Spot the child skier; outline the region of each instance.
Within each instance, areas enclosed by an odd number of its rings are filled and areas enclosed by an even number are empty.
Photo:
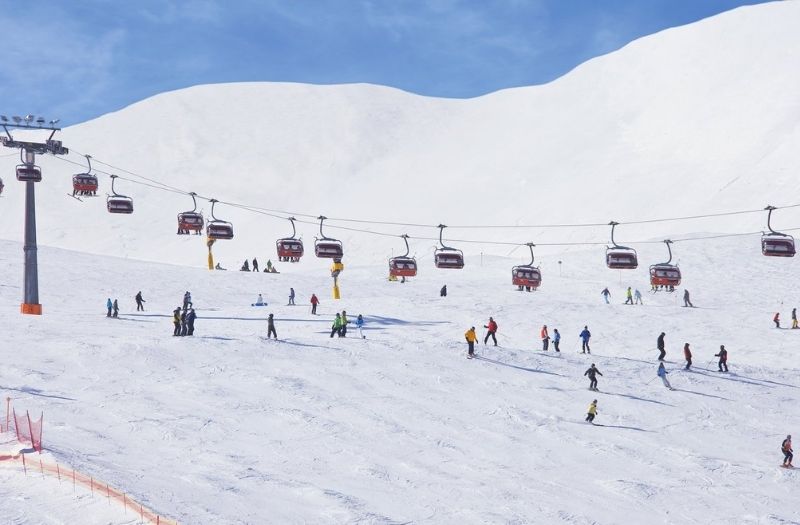
[[[781,449],[784,455],[783,467],[788,468],[793,468],[792,462],[793,458],[793,453],[791,441],[791,435],[787,435],[786,439],[782,442]]]
[[[673,388],[670,384],[666,377],[668,373],[665,368],[663,363],[662,361],[659,365],[657,372],[657,376],[661,378],[663,383],[668,389],[673,390]]]
[[[597,401],[595,398],[589,406],[587,413],[587,416],[585,420],[586,421],[593,424],[594,419],[597,414]]]
[[[718,366],[720,372],[728,372],[727,361],[727,355],[728,353],[723,344],[722,346],[721,344],[719,353],[714,356],[719,357]],[[724,366],[724,371],[723,369]]]
[[[775,322],[776,328],[780,328],[780,313],[778,312],[776,312],[774,316],[773,320],[774,324]]]
[[[364,337],[363,332],[364,321],[363,316],[359,314],[356,321],[356,327],[358,331],[358,333],[362,339],[365,339],[365,335]]]

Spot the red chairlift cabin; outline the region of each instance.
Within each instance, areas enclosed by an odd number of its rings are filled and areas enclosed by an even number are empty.
[[[92,171],[91,164],[91,155],[85,155],[88,165],[88,172],[76,174],[72,176],[73,192],[73,197],[77,195],[82,196],[95,196],[98,189],[98,180],[96,176],[90,172]]]
[[[763,256],[784,257],[793,257],[795,254],[795,247],[793,237],[787,234],[778,232],[772,229],[770,221],[772,211],[777,208],[773,206],[768,206],[764,209],[768,211],[768,225],[769,233],[763,233],[761,238],[762,252]]]
[[[638,266],[638,260],[636,251],[628,247],[617,245],[614,239],[614,230],[617,223],[613,221],[608,224],[612,226],[611,237],[612,246],[606,248],[606,263],[608,268],[615,269],[636,269]]]
[[[197,207],[196,202],[196,193],[192,192],[188,194],[192,197],[194,206],[193,210],[180,213],[177,216],[178,227],[177,234],[180,235],[187,235],[193,232],[197,235],[201,235],[204,225],[204,219],[202,213],[196,211]]]
[[[212,220],[207,221],[206,234],[209,240],[229,240],[234,238],[233,225],[229,222],[217,219],[214,214],[214,209],[215,205],[218,201],[214,199],[209,200],[212,204],[211,214]]]
[[[294,222],[296,220],[293,216],[287,219],[292,223],[293,232],[291,237],[278,239],[276,242],[276,247],[279,261],[286,262],[298,262],[304,253],[304,249],[302,240],[296,238],[296,230]]]
[[[319,258],[343,259],[343,246],[340,240],[326,237],[322,231],[322,227],[323,221],[328,218],[324,216],[320,216],[320,233],[321,237],[315,241],[315,255]]]
[[[533,243],[527,243],[531,253],[531,262],[526,265],[513,266],[512,271],[512,284],[518,287],[520,291],[524,289],[529,290],[535,290],[541,285],[541,273],[538,267],[534,267]]]
[[[392,277],[415,277],[417,273],[417,264],[415,258],[409,256],[408,234],[404,234],[400,236],[404,239],[406,246],[406,251],[404,255],[390,258],[389,261],[389,275]]]
[[[457,249],[445,246],[442,239],[443,229],[448,226],[441,224],[439,224],[440,234],[439,240],[441,247],[436,249],[434,255],[436,267],[444,269],[462,269],[464,266],[464,261],[463,252]]]
[[[670,291],[674,291],[674,287],[680,286],[681,280],[681,273],[679,268],[675,265],[671,264],[672,255],[670,245],[672,242],[670,239],[664,241],[668,249],[669,257],[668,262],[651,265],[649,270],[650,274],[650,283],[654,290],[658,290],[661,286]]]
[[[133,201],[130,197],[116,193],[114,187],[115,179],[119,177],[116,175],[110,175],[112,182],[112,195],[107,196],[107,209],[109,213],[118,214],[129,214],[133,213]]]

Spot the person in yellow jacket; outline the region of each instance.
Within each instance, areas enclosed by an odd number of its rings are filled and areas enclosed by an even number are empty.
[[[597,401],[595,398],[589,406],[587,416],[585,420],[586,421],[593,424],[594,419],[597,414]]]
[[[474,346],[477,339],[476,331],[473,325],[470,329],[465,332],[465,338],[468,344],[468,354],[467,358],[472,359],[474,355]]]

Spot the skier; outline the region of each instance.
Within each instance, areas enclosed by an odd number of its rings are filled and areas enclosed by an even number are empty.
[[[579,336],[582,341],[582,353],[591,353],[590,350],[589,342],[591,335],[590,331],[588,330],[588,326],[585,326],[583,330],[579,335]]]
[[[780,328],[780,313],[778,312],[776,312],[774,316],[773,320],[774,324],[775,322],[776,328]]]
[[[191,295],[189,291],[186,291],[183,298],[183,309],[187,309],[188,307],[192,306],[192,302]]]
[[[342,322],[340,313],[336,313],[335,319],[332,326],[332,330],[329,338],[333,338],[334,334],[338,334],[338,337],[342,337],[341,334]]]
[[[798,323],[797,319],[796,308],[793,308],[792,311],[791,315],[792,321],[792,329],[797,329],[798,327]]]
[[[246,259],[240,269],[240,271],[244,271],[249,272],[250,270],[249,263],[250,262]]]
[[[554,329],[553,344],[554,348],[556,352],[560,352],[559,346],[561,337],[559,332],[558,329]]]
[[[690,300],[690,294],[687,288],[686,290],[685,288],[683,297],[684,303],[684,307],[693,307],[693,305]]]
[[[262,294],[259,293],[255,303],[255,306],[263,306],[264,304]]]
[[[465,338],[468,344],[468,354],[467,358],[472,359],[474,355],[474,345],[477,339],[476,331],[474,326],[469,329],[469,330],[465,332]]]
[[[594,419],[597,414],[597,401],[596,399],[592,401],[592,402],[588,408],[587,415],[585,421],[591,423],[592,425]]]
[[[112,306],[113,308],[113,312],[112,317],[114,318],[118,318],[119,308],[117,299],[114,299]]]
[[[781,450],[784,455],[784,460],[782,466],[786,468],[793,468],[792,462],[793,458],[793,453],[791,439],[791,435],[787,435],[786,439],[782,443]]]
[[[181,309],[179,305],[173,312],[173,317],[174,329],[173,336],[180,336],[180,315]]]
[[[691,351],[689,347],[689,343],[685,343],[684,350],[684,355],[687,362],[685,368],[685,370],[689,370],[692,364],[692,355]]]
[[[343,310],[341,314],[341,322],[342,324],[339,336],[342,337],[346,337],[347,329],[347,325],[349,324],[349,320],[348,320],[346,315],[346,311]]]
[[[604,296],[604,297],[606,304],[610,304],[609,302],[610,292],[607,287],[600,293]]]
[[[665,343],[664,341],[665,333],[663,332],[658,336],[657,341],[657,348],[660,352],[660,354],[658,358],[659,361],[663,361],[665,357],[666,354],[665,349]]]
[[[253,272],[257,272],[259,271],[258,266],[258,262],[256,258],[254,257],[253,261],[252,259],[252,264]]]
[[[497,342],[495,334],[498,328],[498,326],[491,316],[489,318],[488,324],[483,327],[487,329],[487,332],[484,341],[484,345],[487,343],[489,338],[493,338],[494,346],[497,346]]]
[[[142,292],[140,291],[136,294],[135,298],[137,305],[137,311],[144,311],[143,303],[146,302],[143,298],[142,296]]]
[[[277,340],[277,335],[274,324],[274,320],[273,313],[270,313],[267,320],[268,324],[268,339],[270,339],[271,335],[274,335],[276,340]]]
[[[643,305],[642,296],[642,295],[638,289],[636,289],[634,293],[635,300],[635,304],[639,304]]]
[[[312,315],[316,315],[317,305],[319,304],[319,300],[316,295],[312,293],[311,297],[310,302],[312,306],[312,312],[311,310]]]
[[[658,367],[657,374],[662,380],[664,384],[668,389],[673,390],[673,388],[670,384],[666,377],[667,373],[668,373],[665,368],[663,362],[661,362]]]
[[[109,298],[107,298],[107,304],[106,302],[107,312],[107,317],[111,317],[112,313],[113,304],[111,299]]]
[[[590,368],[584,373],[584,376],[588,376],[590,380],[590,385],[589,389],[594,391],[598,391],[597,387],[598,381],[597,383],[596,375],[603,375],[596,367],[594,363],[592,363]]]
[[[440,290],[440,297],[446,297],[447,295],[447,287],[448,286],[444,285],[443,286]]]
[[[190,309],[186,317],[187,319],[187,325],[188,329],[187,336],[193,336],[194,330],[194,324],[196,317],[195,309],[191,308]]]
[[[295,305],[295,293],[294,289],[290,287],[289,300],[288,305]]]
[[[728,353],[724,346],[725,345],[720,345],[720,350],[718,354],[715,354],[715,357],[719,357],[718,367],[720,372],[728,372],[727,359],[727,355]],[[724,371],[723,369],[724,366]]]
[[[542,341],[543,346],[543,350],[546,351],[548,350],[550,337],[548,332],[547,325],[543,325],[543,326],[540,331],[540,337]]]
[[[364,324],[363,315],[359,314],[356,321],[356,327],[361,338],[363,339],[367,338],[363,335],[363,328]]]
[[[633,305],[634,304],[633,297],[632,288],[629,286],[626,291],[626,300],[624,304],[629,304]]]

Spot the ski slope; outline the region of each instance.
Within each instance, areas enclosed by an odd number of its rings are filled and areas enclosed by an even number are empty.
[[[682,254],[681,265],[696,308],[681,308],[676,294],[649,294],[645,269],[622,273],[603,268],[603,248],[577,252],[561,266],[543,265],[543,287],[535,293],[517,292],[510,284],[511,259],[471,257],[461,272],[422,267],[418,278],[404,284],[387,282],[383,266],[348,267],[342,275],[342,301],[329,299],[330,277],[315,270],[276,274],[221,272],[95,256],[49,248],[40,249],[42,318],[17,314],[20,292],[16,280],[6,279],[0,289],[0,302],[6,335],[0,347],[0,390],[33,413],[45,412],[45,446],[57,461],[105,481],[180,523],[790,523],[800,521],[794,499],[799,475],[780,468],[779,443],[797,422],[799,390],[795,363],[798,331],[775,329],[770,321],[775,310],[787,317],[797,295],[796,261],[762,258],[756,236],[696,244]],[[130,523],[131,516],[107,517],[112,510],[101,498],[104,514],[94,514],[90,497],[73,499],[70,488],[1,469],[0,512],[22,523],[48,522],[26,509],[49,509],[52,523]],[[479,360],[465,360],[464,330],[473,324],[480,332],[491,314],[500,325],[498,348],[478,345]],[[198,314],[194,338],[173,338],[170,312],[190,289]],[[366,316],[366,337],[328,338],[333,313],[342,309]],[[675,391],[668,391],[655,378],[655,337],[666,331],[668,368]],[[21,276],[21,245],[3,242],[0,258],[8,276]],[[537,332],[543,323],[562,332],[562,355],[542,351]],[[730,374],[720,376],[710,362],[721,343],[730,351]],[[601,369],[600,393],[589,392],[583,373],[592,361]],[[587,323],[593,335],[591,356],[578,354],[577,334]],[[640,288],[645,306],[623,306],[626,285]],[[692,342],[696,370],[681,372],[683,342]],[[274,312],[280,342],[264,340],[268,312]],[[105,298],[120,298],[120,320],[105,318]],[[597,427],[582,422],[591,399],[599,399]],[[321,297],[320,316],[311,316],[307,301],[313,291]],[[136,314],[133,296],[142,290],[147,311]],[[258,292],[271,304],[265,308],[249,307]],[[285,306],[290,285],[296,289],[298,306]],[[604,305],[599,291],[609,285],[613,305]],[[736,261],[722,278],[721,261]],[[438,289],[446,282],[450,295],[440,299]]]

